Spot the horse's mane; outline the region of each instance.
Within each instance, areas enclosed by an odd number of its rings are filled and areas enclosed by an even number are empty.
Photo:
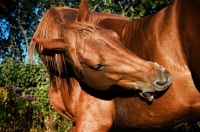
[[[52,8],[48,10],[47,10],[41,20],[33,36],[33,38],[54,39],[62,38],[64,41],[66,45],[67,49],[65,50],[69,53],[67,53],[67,59],[72,61],[73,65],[72,67],[76,69],[80,73],[82,73],[81,66],[80,62],[79,62],[76,50],[77,45],[82,42],[83,38],[88,36],[94,34],[95,30],[94,26],[87,23],[79,22],[75,21],[71,22],[63,23],[59,16],[59,10],[55,9],[57,8]],[[44,49],[41,45],[37,44],[35,41],[31,41],[31,44],[29,50],[29,56],[31,59],[33,55],[35,50],[36,50],[46,67],[48,71],[52,70],[60,76],[62,74],[67,74],[67,68],[69,64],[66,63],[66,53],[56,53],[49,55],[43,53]]]

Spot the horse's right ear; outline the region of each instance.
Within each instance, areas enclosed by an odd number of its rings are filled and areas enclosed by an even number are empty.
[[[45,48],[49,50],[61,51],[65,51],[67,47],[66,46],[63,39],[47,39],[37,38],[33,38],[32,41],[34,41],[41,45]]]
[[[81,22],[85,22],[87,18],[87,16],[89,12],[89,10],[87,0],[81,0],[81,1],[78,13],[76,20],[76,21]]]

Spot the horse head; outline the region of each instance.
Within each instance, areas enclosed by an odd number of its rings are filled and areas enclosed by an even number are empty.
[[[171,76],[168,70],[161,66],[156,63],[144,60],[140,58],[131,52],[123,46],[119,39],[119,37],[114,31],[106,29],[100,28],[87,22],[88,8],[81,8],[86,5],[87,5],[86,1],[82,1],[76,20],[72,22],[63,23],[59,17],[56,13],[56,9],[53,8],[46,12],[32,40],[32,45],[35,45],[36,48],[48,70],[50,73],[50,69],[55,69],[51,67],[54,66],[57,72],[61,75],[68,70],[67,64],[71,65],[73,69],[74,74],[78,79],[94,89],[102,90],[106,90],[118,87],[125,89],[135,89],[140,91],[140,95],[150,101],[152,101],[155,94],[157,94],[157,91],[162,91],[168,88],[172,81]],[[53,56],[54,64],[49,64],[53,59],[46,61],[44,60],[50,56],[50,54],[47,53],[51,53],[51,57]]]

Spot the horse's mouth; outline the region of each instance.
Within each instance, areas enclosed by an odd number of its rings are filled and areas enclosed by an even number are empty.
[[[140,92],[140,94],[139,92],[140,96],[146,99],[150,102],[152,102],[154,98],[155,92]]]

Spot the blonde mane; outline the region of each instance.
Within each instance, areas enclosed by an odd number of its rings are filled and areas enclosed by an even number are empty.
[[[77,46],[77,45],[81,43],[83,38],[86,36],[94,34],[95,30],[94,26],[87,23],[79,22],[75,21],[71,22],[63,23],[59,15],[57,8],[52,8],[47,11],[46,12],[42,18],[33,36],[33,38],[54,39],[62,38],[67,46],[66,45],[67,49],[66,50],[68,53],[67,59],[70,59],[73,63],[73,68],[76,68],[80,73],[82,72],[80,63],[78,59],[76,50]],[[67,72],[67,66],[65,60],[65,54],[63,53],[56,54],[52,56],[47,56],[49,55],[42,54],[43,48],[42,46],[31,40],[31,44],[29,50],[29,56],[31,59],[35,50],[35,49],[44,63],[47,69],[47,70],[52,69],[56,71],[59,75],[63,72]]]

